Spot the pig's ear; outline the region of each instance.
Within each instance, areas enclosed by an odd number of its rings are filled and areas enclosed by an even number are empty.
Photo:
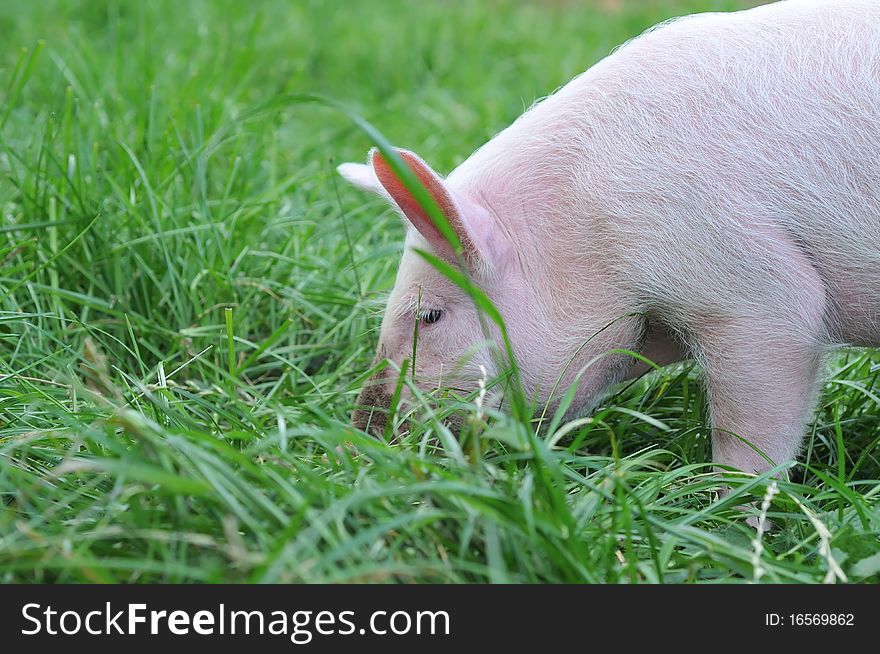
[[[389,200],[392,200],[380,182],[372,166],[363,164],[351,163],[343,163],[337,167],[337,172],[350,183],[355,186],[362,189],[382,196]]]
[[[487,210],[464,198],[456,195],[446,184],[442,177],[432,170],[421,158],[409,151],[397,149],[397,153],[409,167],[431,196],[460,240],[467,260],[471,263],[492,264],[497,249],[496,226]],[[375,175],[387,194],[399,208],[408,221],[414,226],[439,254],[450,259],[454,258],[452,249],[439,228],[404,185],[378,150],[374,148],[370,154],[370,163]]]

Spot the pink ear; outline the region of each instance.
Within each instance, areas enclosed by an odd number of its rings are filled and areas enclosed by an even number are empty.
[[[437,251],[447,257],[451,257],[453,253],[451,247],[438,227],[393,171],[386,160],[377,150],[372,150],[370,160],[378,180],[414,227],[432,244]],[[446,186],[442,178],[414,153],[397,149],[397,153],[410,168],[429,193],[460,240],[466,257],[473,260],[479,256],[478,248],[473,241],[464,223],[460,210]]]

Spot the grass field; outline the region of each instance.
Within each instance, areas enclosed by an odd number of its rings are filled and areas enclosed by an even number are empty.
[[[835,359],[802,460],[777,487],[768,511],[777,528],[757,538],[735,506],[766,497],[770,478],[713,477],[698,371],[681,365],[650,376],[614,395],[586,425],[554,425],[536,436],[530,425],[498,414],[460,443],[432,419],[386,443],[354,431],[347,419],[372,357],[384,296],[392,285],[404,229],[391,210],[336,181],[335,163],[362,160],[371,143],[345,113],[301,101],[301,94],[320,93],[350,106],[397,145],[413,148],[445,173],[530,105],[646,27],[673,14],[745,6],[733,1],[556,2],[372,0],[368,2],[126,2],[60,1],[0,4],[0,419],[0,582],[411,582],[769,582],[880,581],[880,383],[876,353],[851,351]],[[723,482],[734,487],[730,497],[718,499]]]

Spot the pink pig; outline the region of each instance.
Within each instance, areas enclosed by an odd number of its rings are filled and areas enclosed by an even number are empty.
[[[697,359],[704,372],[713,431],[713,456],[717,463],[753,473],[770,465],[755,447],[777,464],[795,458],[813,412],[824,355],[836,346],[880,346],[880,2],[873,0],[788,0],[742,12],[698,15],[669,22],[630,42],[524,114],[444,179],[412,152],[398,152],[434,198],[461,241],[473,281],[490,297],[504,318],[526,390],[533,401],[553,403],[578,380],[571,416],[588,412],[611,384],[643,374],[648,367],[623,354],[600,355],[616,348],[632,349],[662,365],[686,358]],[[377,356],[400,364],[412,355],[414,321],[420,321],[415,373],[418,386],[475,389],[483,365],[490,377],[500,371],[487,346],[475,306],[465,293],[412,250],[418,247],[451,261],[454,253],[433,222],[394,174],[385,158],[373,151],[367,165],[343,164],[338,171],[352,183],[388,198],[408,222],[405,250],[382,325]],[[352,420],[360,428],[381,426],[397,376],[387,372],[364,387]]]

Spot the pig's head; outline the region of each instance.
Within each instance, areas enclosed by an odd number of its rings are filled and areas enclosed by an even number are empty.
[[[461,287],[447,278],[415,250],[420,249],[454,265],[460,260],[428,213],[416,200],[379,152],[373,150],[367,164],[342,164],[338,170],[350,183],[384,197],[401,213],[407,226],[405,245],[395,285],[388,300],[381,328],[375,363],[388,358],[398,369],[406,358],[412,363],[416,340],[414,376],[417,385],[426,390],[442,387],[467,392],[475,389],[484,370],[494,372],[493,357],[484,327],[473,301]],[[428,192],[461,242],[464,260],[473,283],[498,300],[498,281],[512,276],[513,250],[501,224],[488,208],[452,188],[420,158],[411,152],[398,150],[399,155]],[[390,366],[366,383],[357,401],[352,422],[361,429],[382,430],[397,378],[395,367]]]
[[[379,151],[373,150],[367,164],[342,164],[338,170],[350,183],[384,197],[403,216],[407,229],[403,256],[382,323],[375,364],[387,358],[397,366],[389,366],[364,385],[352,417],[355,426],[376,433],[384,429],[387,412],[404,359],[412,363],[416,339],[414,377],[420,389],[452,388],[465,393],[477,390],[480,377],[498,375],[501,349],[498,331],[481,318],[470,296],[416,251],[420,249],[453,264],[460,260],[426,210],[417,202]],[[536,239],[527,235],[525,245],[509,228],[516,202],[491,207],[483,194],[462,190],[433,171],[424,161],[410,151],[396,151],[426,189],[460,240],[470,280],[488,296],[505,320],[522,375],[523,385],[531,400],[544,401],[564,371],[568,370],[568,382],[579,369],[568,365],[579,344],[614,317],[617,310],[600,287],[603,280],[596,278],[587,295],[583,295],[584,285],[565,272],[566,263],[558,250],[543,253],[535,248]],[[607,330],[594,346],[583,351],[580,357],[592,357],[598,348],[633,345],[631,341],[608,340],[617,332]],[[588,392],[607,384],[611,376],[607,366],[597,366]],[[404,386],[402,399],[409,397]]]

